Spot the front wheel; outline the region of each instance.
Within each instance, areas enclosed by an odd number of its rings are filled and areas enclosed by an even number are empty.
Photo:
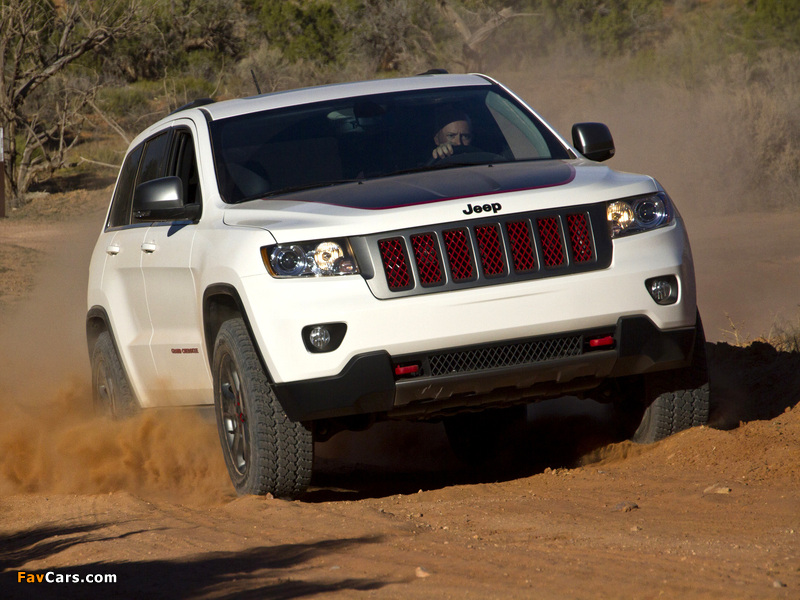
[[[707,424],[710,410],[710,390],[705,347],[705,338],[701,321],[698,313],[693,359],[690,366],[679,370],[655,373],[645,377],[643,388],[646,406],[641,421],[629,439],[637,443],[644,444],[653,443],[683,430]]]
[[[313,460],[313,434],[303,423],[290,421],[275,397],[242,318],[235,318],[224,322],[218,334],[214,349],[213,372],[214,397],[217,426],[227,468],[232,482],[239,495],[263,495],[270,493],[276,497],[293,497],[302,493],[310,483]]]

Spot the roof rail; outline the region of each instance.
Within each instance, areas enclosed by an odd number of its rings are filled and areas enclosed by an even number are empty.
[[[215,102],[215,100],[208,98],[200,98],[192,101],[176,109],[168,114],[171,115],[186,110],[210,104]]]
[[[433,68],[428,70],[425,72],[417,74],[419,75],[427,75],[444,74],[448,74],[448,70],[441,68]]]

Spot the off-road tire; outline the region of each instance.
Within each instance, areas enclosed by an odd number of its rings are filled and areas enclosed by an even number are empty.
[[[705,338],[701,321],[698,313],[695,341],[691,366],[676,371],[660,372],[646,376],[644,382],[645,408],[641,421],[631,437],[632,441],[643,444],[650,444],[666,438],[676,433],[692,427],[704,425],[709,421],[710,390],[705,347]]]
[[[313,463],[313,434],[303,423],[290,421],[276,398],[242,319],[234,318],[223,323],[216,338],[213,359],[213,376],[215,411],[219,435],[227,468],[232,482],[239,495],[265,495],[269,493],[276,497],[293,498],[305,491],[310,482]]]
[[[140,407],[134,395],[117,353],[109,332],[104,331],[98,337],[94,346],[91,359],[92,373],[92,386],[93,404],[96,414],[118,419],[127,418],[139,412]]]

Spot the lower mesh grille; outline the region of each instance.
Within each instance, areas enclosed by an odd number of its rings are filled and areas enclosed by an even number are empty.
[[[540,362],[581,355],[583,347],[582,335],[497,345],[467,350],[431,355],[429,361],[432,376],[438,376],[457,373],[465,373]]]

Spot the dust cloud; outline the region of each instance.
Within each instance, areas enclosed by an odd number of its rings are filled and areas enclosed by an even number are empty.
[[[184,501],[213,501],[231,492],[214,425],[188,409],[168,409],[148,412],[120,423],[96,416],[92,408],[89,359],[85,339],[85,298],[90,254],[103,218],[96,214],[59,227],[49,243],[46,264],[39,274],[33,294],[10,315],[5,315],[0,330],[0,406],[0,494],[33,493],[102,493],[124,490],[137,493],[177,495]]]
[[[87,401],[91,393],[87,386],[76,381],[65,385],[56,393],[36,405],[25,408],[20,406],[4,407],[6,417],[0,427],[0,494],[48,492],[91,494],[125,491],[178,498],[183,502],[219,500],[232,492],[223,463],[214,425],[188,410],[172,409],[148,412],[124,421],[112,421],[94,415]]]
[[[735,211],[751,208],[752,184],[747,178],[746,148],[741,131],[732,125],[733,117],[725,92],[717,91],[700,93],[673,85],[655,82],[637,82],[617,83],[611,66],[609,72],[585,71],[586,65],[568,64],[569,58],[551,60],[530,72],[501,74],[498,78],[516,92],[571,143],[571,124],[586,121],[601,121],[609,126],[616,145],[616,155],[607,164],[615,170],[648,174],[657,179],[677,203],[684,218]]]

